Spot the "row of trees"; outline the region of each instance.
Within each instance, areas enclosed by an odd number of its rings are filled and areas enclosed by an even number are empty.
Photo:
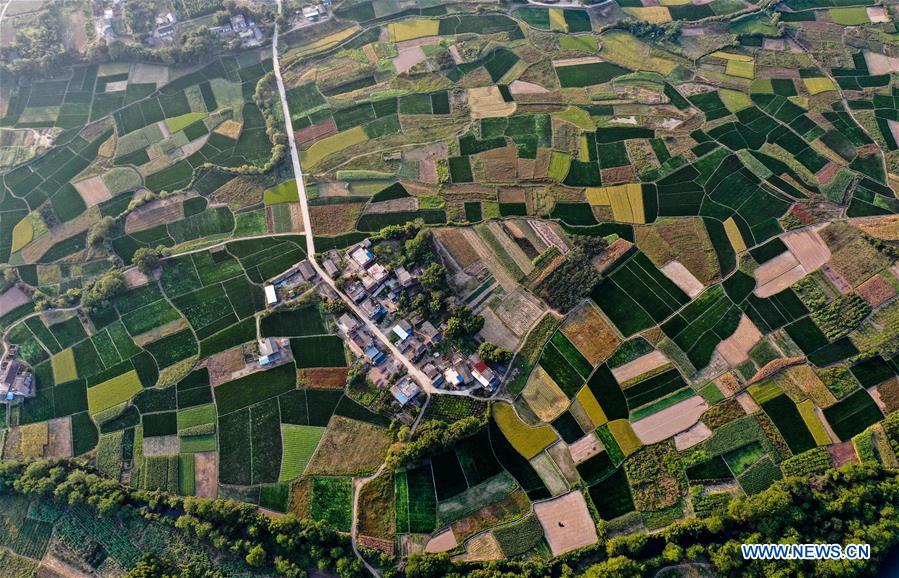
[[[63,504],[87,503],[100,517],[112,517],[120,514],[141,516],[152,521],[173,526],[216,549],[244,557],[247,563],[267,573],[292,578],[305,577],[307,569],[316,568],[320,570],[336,572],[340,578],[356,578],[363,575],[363,565],[353,554],[349,538],[337,533],[318,522],[298,519],[292,515],[270,518],[260,513],[255,505],[228,500],[210,500],[179,497],[156,491],[134,490],[102,476],[83,463],[73,460],[43,460],[28,463],[19,461],[0,462],[0,493],[14,493],[34,498],[54,499]],[[173,570],[178,564],[170,560],[147,558],[135,570],[135,576],[185,575]]]
[[[575,306],[583,297],[587,296],[601,279],[600,275],[593,266],[591,260],[605,250],[607,243],[602,237],[586,236],[579,236],[574,238],[574,245],[567,255],[564,262],[546,276],[537,286],[535,290],[536,294],[554,308],[563,313]]]

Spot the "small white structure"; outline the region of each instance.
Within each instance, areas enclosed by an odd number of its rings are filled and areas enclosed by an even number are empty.
[[[278,296],[276,291],[274,285],[266,285],[264,289],[265,293],[266,301],[267,306],[271,306],[278,303]]]
[[[274,337],[268,337],[259,341],[259,350],[260,354],[259,361],[260,365],[265,366],[278,362],[281,358],[281,354],[280,347]]]

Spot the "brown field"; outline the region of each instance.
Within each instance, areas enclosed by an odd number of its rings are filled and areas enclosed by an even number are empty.
[[[831,253],[828,247],[821,238],[818,233],[823,227],[818,226],[810,229],[796,232],[787,233],[781,237],[782,241],[805,269],[810,272],[818,268],[830,259]]]
[[[406,197],[402,198],[370,203],[364,209],[364,214],[378,214],[407,211],[414,211],[418,209],[418,199],[414,197]],[[328,206],[328,210],[334,211],[334,207]]]
[[[725,359],[731,367],[735,367],[749,359],[749,352],[755,344],[762,339],[763,335],[749,318],[743,314],[736,330],[731,336],[719,343],[716,349]]]
[[[511,332],[497,315],[488,307],[484,306],[479,308],[475,311],[484,318],[484,325],[477,334],[482,338],[510,351],[514,351],[517,347],[519,340],[517,336]]]
[[[827,407],[835,403],[836,399],[834,395],[820,379],[811,366],[804,364],[789,367],[785,372],[786,377],[805,395],[809,397],[818,407]],[[778,383],[784,387],[780,380]]]
[[[591,364],[595,366],[609,357],[617,348],[621,341],[612,325],[607,323],[598,309],[588,301],[571,312],[561,327],[562,332],[578,349]]]
[[[223,203],[234,209],[241,208],[256,204],[262,201],[264,190],[273,184],[268,178],[260,176],[251,176],[241,175],[231,180],[209,195],[209,203]]]
[[[877,75],[888,74],[894,72],[899,72],[899,58],[887,56],[882,54],[866,51],[864,55],[870,74]]]
[[[451,528],[458,541],[462,541],[475,534],[502,521],[510,521],[523,515],[530,510],[530,502],[525,493],[520,489],[512,492],[504,498],[485,507],[470,515],[455,521],[451,524]]]
[[[653,351],[634,360],[612,369],[612,373],[618,383],[623,384],[637,377],[645,374],[670,363],[668,359],[662,351]]]
[[[143,443],[143,452],[145,456],[151,456],[178,455],[180,447],[178,435],[169,435],[167,436],[157,436],[144,438]]]
[[[316,368],[314,369],[304,369],[299,371],[298,382],[305,387],[329,389],[342,389],[346,384],[346,379],[349,369],[347,368]]]
[[[858,294],[872,307],[877,307],[895,297],[897,293],[893,286],[880,275],[876,275],[867,281],[861,284],[857,289]]]
[[[72,457],[73,453],[71,421],[71,417],[55,418],[48,421],[48,442],[44,452],[44,457],[49,458],[63,458]]]
[[[329,136],[337,133],[336,122],[333,117],[322,123],[309,126],[294,132],[295,140],[298,147],[324,137]]]
[[[311,514],[312,489],[313,481],[312,476],[302,476],[291,483],[288,511],[300,518],[308,518]]]
[[[531,374],[521,395],[531,409],[541,421],[550,422],[563,412],[568,407],[568,399],[556,383],[546,373],[539,365]]]
[[[33,263],[37,261],[56,243],[89,229],[100,220],[100,213],[98,207],[92,207],[74,219],[54,228],[50,232],[35,239],[21,250],[20,254],[26,263]]]
[[[543,527],[546,539],[549,544],[554,556],[598,542],[597,533],[583,494],[576,490],[565,495],[543,502],[534,505],[535,512]]]
[[[447,251],[460,269],[464,269],[476,262],[479,261],[479,256],[465,237],[461,231],[455,228],[435,229],[435,234],[439,242]]]
[[[747,414],[751,414],[756,412],[760,410],[760,407],[752,398],[747,391],[739,394],[735,398],[740,405]]]
[[[619,183],[627,183],[634,182],[636,179],[634,168],[631,164],[624,166],[600,170],[602,184],[609,185]]]
[[[718,277],[718,266],[717,257],[701,218],[679,218],[677,219],[662,219],[651,225],[635,227],[637,246],[658,266],[662,266],[675,258],[705,286]]]
[[[507,234],[500,223],[493,221],[485,225],[490,231],[509,256],[516,264],[521,271],[527,275],[534,269],[533,263],[523,251]]]
[[[882,383],[877,386],[879,397],[887,413],[891,413],[899,408],[899,378],[894,377]]]
[[[517,178],[518,154],[517,147],[513,145],[487,151],[478,155],[477,160],[483,175],[483,179],[478,178],[479,182],[500,183],[504,183],[515,182]]]
[[[734,374],[729,372],[721,375],[714,380],[717,387],[727,398],[739,392],[742,388],[741,384]]]
[[[221,123],[213,132],[217,133],[235,140],[239,138],[242,128],[242,123],[229,119]]]
[[[482,118],[508,116],[514,113],[517,107],[515,102],[508,103],[504,102],[501,94],[497,86],[487,86],[483,87],[471,88],[468,91],[468,101],[472,119]]]
[[[699,396],[694,396],[632,424],[632,428],[639,439],[646,445],[654,444],[669,438],[693,426],[698,422],[700,417],[709,407],[703,398]]]
[[[535,321],[540,318],[545,310],[541,302],[532,295],[521,288],[517,288],[512,292],[504,296],[500,304],[491,307],[502,322],[514,334],[519,337],[525,335]]]
[[[174,222],[183,218],[183,209],[182,204],[183,198],[179,196],[152,201],[136,209],[127,215],[125,226],[125,231],[129,234],[146,230],[160,225]]]
[[[384,428],[371,424],[350,419],[342,416],[334,415],[314,455],[305,472],[312,474],[338,475],[363,473],[373,471],[383,461],[391,441]]]
[[[828,264],[852,287],[856,287],[884,268],[889,266],[889,262],[865,240],[860,230],[844,222],[835,222],[826,227],[820,232],[821,237],[830,249],[832,256]]]
[[[234,372],[240,371],[246,367],[243,352],[241,346],[237,346],[209,357],[204,363],[209,371],[211,387],[215,387],[223,383],[230,381]]]
[[[74,183],[73,185],[83,200],[86,206],[90,207],[112,198],[112,196],[101,176],[96,176]]]
[[[498,202],[503,203],[525,203],[527,192],[524,188],[510,187],[501,187],[498,191]]]
[[[218,477],[218,453],[214,452],[202,452],[194,454],[195,471],[196,493],[197,497],[213,499],[217,497]]]
[[[569,448],[563,441],[559,442],[548,447],[546,451],[558,468],[569,484],[575,484],[581,479],[576,469],[576,465]]]
[[[365,205],[364,203],[346,203],[338,206],[332,205],[309,205],[310,218],[312,229],[317,235],[332,235],[342,233],[353,229],[357,220]]]
[[[465,544],[465,554],[459,556],[456,558],[470,562],[500,560],[504,558],[501,548],[498,541],[492,533],[487,532],[474,537]]]
[[[858,463],[859,460],[851,441],[835,444],[826,447],[832,459],[834,468],[839,468],[849,463]]]
[[[611,243],[601,254],[593,258],[592,263],[598,272],[603,273],[613,265],[633,247],[634,244],[622,238],[619,238]]]

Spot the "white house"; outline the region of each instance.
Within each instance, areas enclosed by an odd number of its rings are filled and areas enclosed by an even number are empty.
[[[273,285],[266,285],[264,289],[265,293],[266,301],[267,306],[271,306],[278,303],[278,298],[277,293]]]

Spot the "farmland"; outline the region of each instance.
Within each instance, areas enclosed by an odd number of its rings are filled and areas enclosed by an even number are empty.
[[[0,330],[23,374],[21,395],[0,406],[0,459],[59,459],[122,484],[132,515],[94,516],[93,506],[15,487],[0,499],[0,565],[15,576],[64,571],[125,575],[146,551],[193,562],[225,543],[215,560],[223,576],[361,574],[359,555],[385,573],[416,574],[413,552],[449,552],[434,576],[496,571],[546,575],[613,575],[637,559],[635,574],[765,575],[771,568],[726,555],[733,543],[719,543],[719,526],[734,540],[855,541],[824,516],[851,518],[858,536],[884,536],[880,517],[898,504],[877,494],[886,475],[899,469],[899,266],[899,93],[894,3],[794,0],[769,5],[733,0],[615,0],[595,5],[364,0],[323,5],[319,17],[297,4],[202,1],[28,2],[0,11]],[[242,501],[275,517],[232,531],[191,502],[165,502],[175,495]],[[145,491],[159,492],[160,510],[186,513],[177,523],[142,516]],[[853,481],[862,480],[873,507],[848,513]],[[291,552],[272,532],[279,524],[308,540]],[[691,548],[697,533],[664,527],[703,518],[702,548]],[[830,571],[805,560],[780,571],[813,576]],[[778,523],[746,513],[767,503]],[[856,461],[866,464],[838,477],[827,471]]]

